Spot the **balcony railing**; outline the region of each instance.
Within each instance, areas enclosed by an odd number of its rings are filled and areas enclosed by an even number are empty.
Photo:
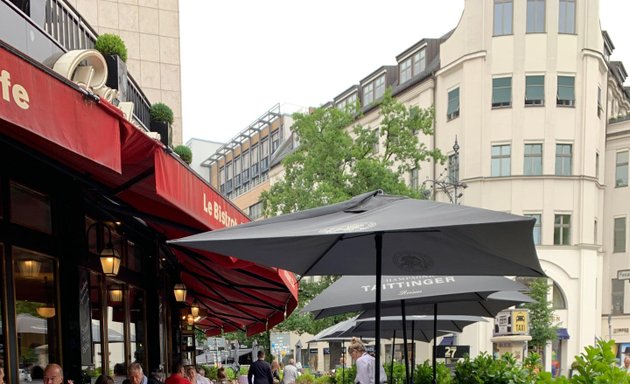
[[[21,8],[8,0],[0,0],[0,38],[14,47],[47,66],[51,67],[58,58],[69,50],[93,48],[97,33],[80,15],[71,5],[62,0],[37,0],[21,3],[25,5]],[[131,75],[128,75],[128,86],[127,101],[134,102],[134,120],[146,130],[150,123],[149,111],[150,105],[149,101]]]

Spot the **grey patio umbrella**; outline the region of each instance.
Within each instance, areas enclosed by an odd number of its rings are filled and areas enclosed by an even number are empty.
[[[532,231],[535,219],[490,210],[384,194],[380,190],[357,196],[344,202],[271,218],[169,241],[169,245],[194,248],[217,253],[291,271],[301,275],[375,275],[377,288],[381,285],[381,275],[431,274],[436,275],[494,275],[545,276],[536,254]],[[380,333],[379,328],[380,306],[376,306],[376,349],[380,349]],[[380,289],[375,289],[375,301],[380,304]],[[379,382],[379,371],[376,370],[375,382]],[[375,361],[380,364],[378,352]]]
[[[468,315],[493,317],[501,310],[521,302],[529,301],[528,297],[517,292],[510,294],[504,293],[500,296],[492,296],[496,299],[505,298],[515,299],[507,302],[492,302],[488,297],[500,291],[521,291],[527,289],[525,285],[501,276],[382,276],[381,291],[381,316],[401,315],[401,301],[403,301],[408,315],[426,315],[433,314],[433,303],[440,303],[439,315]],[[360,317],[374,317],[376,304],[374,300],[376,276],[342,276],[313,299],[302,309],[302,313],[310,312],[318,319],[337,314],[352,312],[370,312]]]

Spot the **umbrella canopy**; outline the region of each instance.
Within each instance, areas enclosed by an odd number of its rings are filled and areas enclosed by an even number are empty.
[[[303,211],[173,240],[170,244],[205,250],[295,272],[300,275],[325,275],[332,274],[377,275],[374,233],[382,235],[382,274],[391,275],[425,274],[444,275],[502,275],[545,276],[537,257],[532,234],[534,219],[490,210],[384,194],[378,191],[361,195],[342,203]]]
[[[468,315],[490,317],[494,317],[501,311],[510,307],[524,303],[530,303],[535,301],[531,297],[523,293],[516,291],[501,291],[489,294],[486,299],[482,299],[478,301],[451,301],[439,303],[438,311],[440,315]],[[405,306],[406,313],[412,315],[432,315],[434,310],[433,306],[425,303],[407,303]],[[401,307],[392,303],[383,304],[381,316],[397,316],[401,315]],[[359,315],[359,318],[369,318],[375,316],[375,310],[372,308]]]
[[[458,315],[495,316],[485,304],[490,295],[499,291],[515,291],[527,289],[524,285],[508,278],[496,276],[383,276],[381,285],[382,315],[401,315],[400,311],[401,301],[405,304],[407,315],[422,315],[433,314],[433,306],[427,304],[440,303],[440,314]],[[310,312],[318,319],[342,313],[371,311],[369,317],[374,317],[374,311],[376,304],[374,300],[375,276],[342,276],[308,303],[302,310],[303,313]],[[451,303],[449,313],[442,311],[443,303]],[[483,304],[471,304],[467,306],[460,302],[477,302]],[[503,309],[513,305],[508,303]],[[459,312],[458,308],[467,309]],[[525,299],[521,293],[518,297]],[[414,312],[410,311],[413,305]]]
[[[434,325],[434,316],[406,316],[405,323],[410,338],[419,341],[429,342],[433,339]],[[436,326],[438,332],[437,337],[447,333],[458,332],[462,332],[466,326],[479,322],[486,322],[485,318],[478,316],[437,316]],[[376,322],[376,318],[367,318],[363,319],[355,319],[352,326],[342,332],[338,333],[338,337],[348,336],[367,337],[373,337],[375,333]],[[387,334],[391,338],[395,332],[402,337],[402,324],[403,318],[400,316],[389,316],[381,318],[381,331],[384,338]],[[412,328],[414,328],[414,335],[411,335]]]

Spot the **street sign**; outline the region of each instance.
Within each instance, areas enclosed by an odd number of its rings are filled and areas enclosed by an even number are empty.
[[[617,279],[620,280],[630,280],[630,269],[625,269],[623,270],[618,270],[617,273]]]
[[[447,358],[454,359],[463,358],[466,354],[470,354],[470,346],[466,345],[437,345],[436,356],[438,358]]]

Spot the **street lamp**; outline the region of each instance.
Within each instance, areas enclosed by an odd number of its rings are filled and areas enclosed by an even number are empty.
[[[187,288],[186,288],[185,284],[181,283],[179,283],[174,286],[173,290],[176,301],[182,303],[186,301]]]
[[[467,185],[459,180],[459,151],[460,147],[456,136],[453,148],[454,154],[449,157],[449,163],[447,168],[435,179],[427,179],[422,183],[423,187],[428,183],[432,184],[433,194],[430,189],[424,189],[424,193],[427,198],[432,196],[435,200],[435,190],[439,190],[446,194],[452,204],[459,204],[458,199],[463,196],[462,190],[467,188]]]

